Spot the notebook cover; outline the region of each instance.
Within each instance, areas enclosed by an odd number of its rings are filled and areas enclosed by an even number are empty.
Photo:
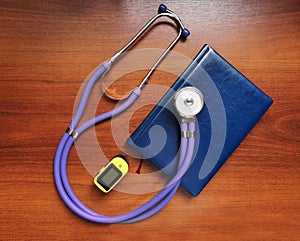
[[[194,160],[191,166],[182,179],[181,186],[193,195],[197,196],[237,147],[262,116],[272,103],[272,99],[263,92],[251,82],[209,46],[205,45],[192,62],[182,74],[127,141],[128,144],[161,169],[169,176],[173,176],[176,171],[179,146],[180,146],[180,128],[174,105],[174,96],[175,92],[185,86],[193,86],[201,90],[204,96],[205,101],[205,105],[202,111],[197,117],[197,121],[196,150],[194,154]]]

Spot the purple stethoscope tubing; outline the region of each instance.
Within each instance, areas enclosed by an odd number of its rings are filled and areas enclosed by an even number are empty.
[[[75,139],[67,133],[65,133],[60,142],[57,149],[54,162],[54,177],[57,190],[65,204],[75,213],[79,216],[87,220],[94,222],[107,224],[110,223],[131,223],[143,220],[153,215],[161,210],[169,202],[176,192],[180,184],[181,179],[191,164],[194,150],[194,138],[181,137],[180,157],[179,160],[177,173],[172,179],[167,186],[163,189],[150,200],[138,208],[122,215],[114,216],[105,216],[95,212],[83,204],[74,193],[68,179],[67,168],[68,157],[70,150],[74,143]],[[86,122],[77,128],[76,131],[78,135],[82,134],[85,130],[94,125],[117,115],[123,112],[131,106],[139,96],[141,92],[140,88],[135,88],[128,97],[121,105],[114,109],[98,116]],[[76,112],[69,128],[75,129],[83,113],[90,93],[96,81],[109,67],[109,62],[104,62],[100,67],[96,69],[89,79],[84,91]],[[181,131],[195,131],[195,122],[190,122],[186,123],[184,121],[181,125]]]

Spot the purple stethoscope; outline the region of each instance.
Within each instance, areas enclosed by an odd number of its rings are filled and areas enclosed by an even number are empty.
[[[123,112],[131,106],[139,96],[143,88],[147,83],[152,73],[168,53],[181,38],[186,38],[190,33],[184,26],[178,16],[161,3],[158,10],[158,14],[151,19],[122,49],[113,56],[110,60],[105,62],[92,73],[86,85],[76,112],[70,125],[64,134],[58,146],[54,161],[54,178],[58,192],[66,205],[75,213],[79,216],[89,221],[106,224],[113,223],[131,223],[143,220],[153,215],[161,210],[169,202],[176,192],[180,184],[182,177],[189,168],[193,158],[195,141],[195,116],[202,110],[204,103],[204,99],[202,93],[197,89],[193,87],[184,87],[177,92],[174,98],[175,107],[181,118],[181,137],[180,156],[176,175],[172,179],[165,188],[155,195],[152,199],[133,211],[117,216],[104,216],[92,210],[82,203],[73,191],[68,180],[67,169],[67,164],[69,152],[75,141],[84,131],[100,122],[111,118]],[[124,101],[121,105],[114,109],[98,116],[77,127],[85,108],[90,93],[94,85],[110,68],[113,62],[119,58],[157,19],[164,16],[171,19],[177,23],[179,31],[177,36],[156,62],[142,81],[139,86],[134,89]]]

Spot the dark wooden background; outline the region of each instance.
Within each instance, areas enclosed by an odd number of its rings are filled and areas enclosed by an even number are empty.
[[[53,158],[58,143],[71,118],[75,97],[85,78],[97,65],[107,59],[130,39],[148,19],[156,13],[159,1],[100,1],[94,0],[82,1],[44,1],[0,0],[0,66],[1,70],[0,89],[1,138],[0,143],[1,170],[0,185],[0,240],[7,240],[295,240],[300,239],[300,192],[299,124],[300,12],[300,1],[274,0],[248,1],[244,0],[216,1],[165,1],[182,19],[191,32],[190,38],[184,43],[179,43],[174,50],[192,59],[205,43],[209,44],[245,75],[274,99],[272,106],[201,194],[194,199],[181,188],[167,207],[157,215],[145,221],[131,225],[104,225],[94,224],[81,219],[68,210],[57,194],[53,179]],[[83,201],[96,210],[110,215],[130,210],[151,198],[154,194],[136,195],[113,192],[108,196],[100,195],[92,183],[92,178],[82,165],[74,149],[70,154],[69,173],[74,190]],[[176,31],[169,25],[159,24],[135,48],[165,48]],[[97,127],[97,137],[105,153],[110,159],[118,150],[109,131],[104,132],[111,124],[107,122]],[[143,76],[144,71],[138,71],[123,77],[111,90],[121,94],[136,85]],[[176,80],[176,76],[157,70],[150,82],[169,86]],[[130,131],[134,130],[153,107],[148,105],[133,115]],[[99,113],[114,106],[109,100],[103,98],[98,108]],[[135,172],[141,161],[130,157],[131,172]],[[155,169],[144,162],[141,174]]]

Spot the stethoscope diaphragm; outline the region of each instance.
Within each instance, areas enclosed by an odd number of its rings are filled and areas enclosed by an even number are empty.
[[[198,89],[194,87],[188,86],[190,87],[185,87],[178,91],[176,94],[174,99],[175,103],[175,107],[180,116],[186,118],[192,118],[198,114],[203,108],[204,104],[204,97],[201,91]]]

